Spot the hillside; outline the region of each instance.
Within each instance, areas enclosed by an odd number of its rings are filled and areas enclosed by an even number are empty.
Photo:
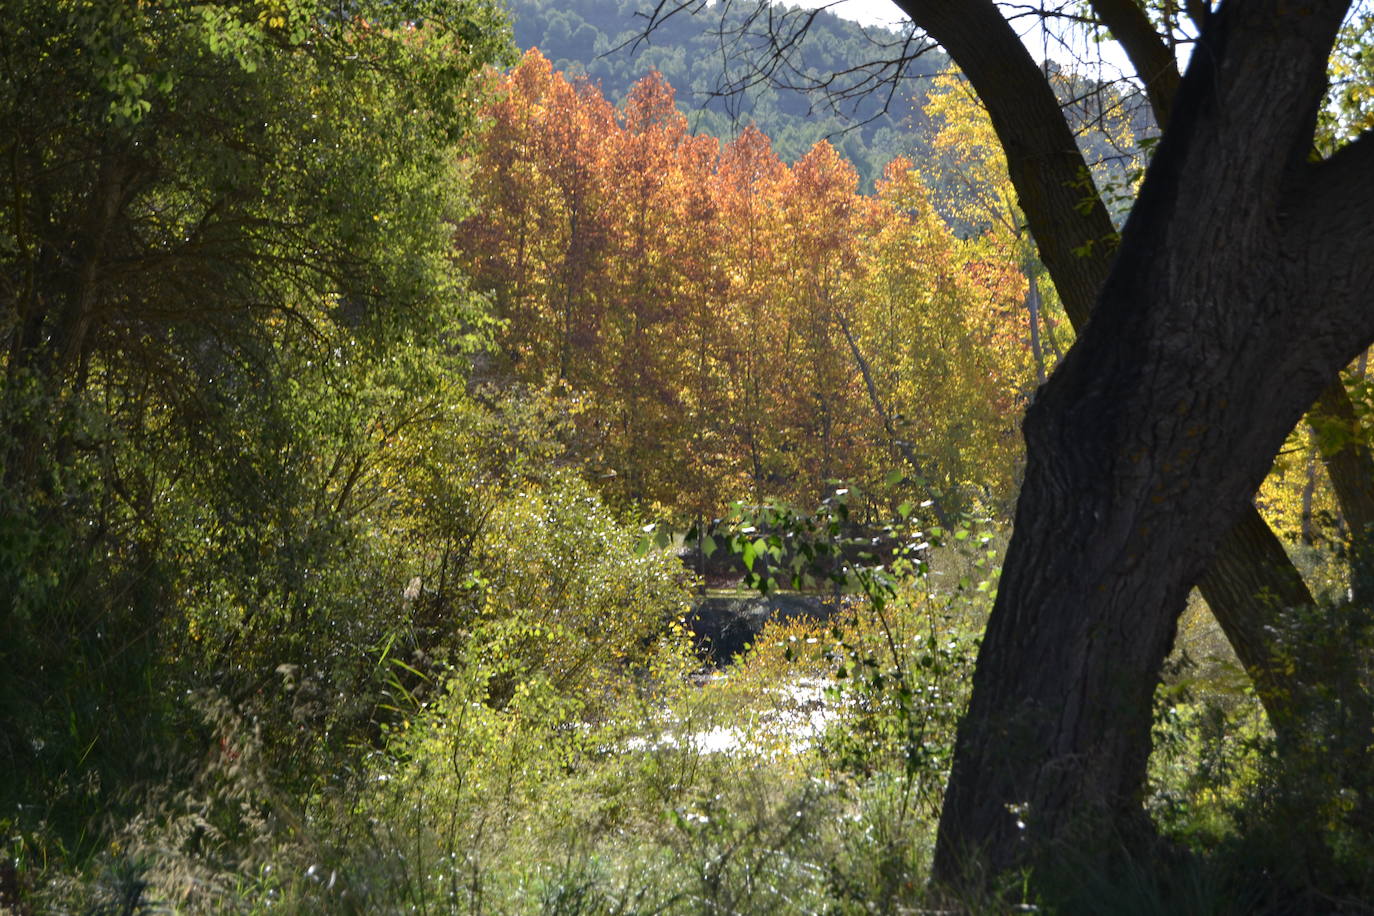
[[[652,5],[642,0],[576,0],[565,4],[544,0],[506,0],[518,49],[538,48],[560,71],[592,80],[613,103],[621,102],[637,79],[657,69],[674,88],[692,131],[730,140],[751,122],[769,137],[781,160],[794,164],[819,140],[828,139],[859,174],[861,191],[871,193],[888,162],[901,155],[921,163],[935,155],[929,142],[938,128],[924,112],[932,77],[953,68],[940,48],[917,53],[919,39],[906,48],[907,34],[859,24],[824,11],[812,15],[778,6],[770,24],[749,19],[754,3],[731,7],[723,16],[715,10],[671,16],[640,40]],[[1118,223],[1129,209],[1135,139],[1156,133],[1144,96],[1134,86],[1103,83],[1050,61],[1051,82]],[[876,62],[902,59],[907,59],[895,83],[892,69],[872,69]],[[770,54],[773,43],[791,46],[782,62]]]
[[[817,13],[789,60],[789,72],[766,84],[749,78],[767,59],[763,25],[746,23],[739,9],[723,19],[713,11],[694,16],[677,15],[664,22],[636,46],[635,39],[645,24],[643,0],[578,0],[559,4],[546,0],[509,0],[516,44],[522,50],[537,46],[559,71],[588,76],[612,101],[622,100],[634,82],[656,68],[677,91],[679,104],[688,114],[691,130],[729,139],[751,122],[772,139],[777,152],[786,162],[795,162],[820,139],[829,139],[858,170],[863,188],[870,191],[886,163],[899,154],[919,159],[927,155],[930,130],[920,112],[930,77],[949,66],[943,53],[931,50],[908,63],[890,98],[886,91],[864,92],[851,99],[838,98],[835,92],[780,88],[776,83],[802,87],[862,62],[893,57],[903,35],[882,29],[868,28],[829,13]],[[782,18],[784,34],[798,27],[801,17]],[[741,82],[755,82],[746,91],[728,92]]]

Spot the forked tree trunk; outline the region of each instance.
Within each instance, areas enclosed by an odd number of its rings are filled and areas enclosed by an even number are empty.
[[[1374,206],[1374,140],[1363,139],[1323,164],[1306,163],[1327,55],[1347,4],[1330,0],[1293,6],[1261,1],[1222,7],[1209,21],[1093,316],[1026,416],[1028,462],[1012,542],[978,664],[970,708],[961,726],[937,846],[936,877],[956,881],[969,858],[993,873],[1029,863],[1067,843],[1092,856],[1104,853],[1139,828],[1154,690],[1184,602],[1263,477],[1283,440],[1330,379],[1374,338],[1374,318],[1363,299],[1374,280],[1374,236],[1365,214]],[[923,12],[944,4],[909,1],[906,6],[924,26]],[[990,3],[968,2],[959,11],[995,10]]]
[[[965,0],[961,4],[936,0],[902,0],[905,10],[952,54],[984,101],[1007,156],[1009,172],[1030,229],[1075,329],[1084,328],[1111,265],[1114,230],[1106,209],[1082,183],[1087,167],[1060,112],[1058,99],[1021,42],[991,0]],[[1283,609],[1313,605],[1312,595],[1281,544],[1253,506],[1245,506],[1237,517],[1237,529],[1221,541],[1211,567],[1197,585],[1251,678],[1285,746],[1298,746],[1304,737],[1297,710],[1308,706],[1300,684],[1314,682],[1306,672],[1292,676],[1282,646],[1276,645]],[[1142,69],[1158,74],[1148,85],[1154,110],[1163,118],[1171,109],[1178,81],[1161,72],[1166,49],[1156,36],[1152,47],[1143,11],[1132,3],[1100,0],[1093,7],[1113,29],[1133,36],[1126,48]]]
[[[1348,777],[1367,763],[1360,759],[1353,764],[1327,753],[1331,730],[1321,722],[1323,706],[1329,712],[1335,697],[1349,726],[1348,734],[1370,735],[1371,699],[1363,685],[1359,642],[1332,637],[1336,631],[1355,632],[1365,625],[1374,597],[1374,457],[1357,435],[1354,407],[1338,373],[1323,390],[1307,419],[1315,430],[1333,425],[1345,433],[1337,437],[1323,436],[1320,455],[1349,531],[1350,606],[1326,610],[1325,619],[1301,613],[1315,605],[1313,597],[1275,535],[1253,510],[1243,510],[1239,521],[1222,541],[1214,560],[1198,586],[1253,682],[1278,737],[1281,753],[1310,769],[1315,764],[1326,769],[1333,792],[1352,784]],[[1158,124],[1167,124],[1179,82],[1173,51],[1155,30],[1144,8],[1132,0],[1091,0],[1091,8],[1121,43],[1143,82]],[[1191,11],[1198,22],[1210,15],[1206,6]],[[1312,484],[1310,477],[1303,506],[1307,510]],[[1312,642],[1322,643],[1322,651],[1311,651]]]

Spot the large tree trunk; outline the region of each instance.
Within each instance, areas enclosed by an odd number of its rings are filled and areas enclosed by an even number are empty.
[[[1081,176],[1088,171],[1050,86],[1008,23],[990,0],[951,3],[940,0],[902,0],[903,9],[953,56],[983,99],[1007,156],[1008,168],[1022,208],[1073,326],[1082,330],[1110,270],[1115,232],[1105,208],[1084,189]],[[1274,645],[1283,609],[1313,604],[1312,595],[1276,537],[1252,505],[1241,508],[1235,532],[1221,541],[1212,567],[1197,585],[1257,689],[1275,728],[1283,734],[1285,745],[1296,746],[1303,738],[1295,709],[1305,705],[1304,697],[1293,697],[1282,647]],[[1115,33],[1129,33],[1128,51],[1141,69],[1157,76],[1147,84],[1154,110],[1163,118],[1170,112],[1179,80],[1163,66],[1164,44],[1148,37],[1149,21],[1135,4],[1103,0],[1093,6]]]
[[[1351,727],[1367,735],[1374,711],[1362,686],[1358,641],[1326,639],[1309,628],[1358,630],[1374,601],[1374,456],[1357,434],[1354,408],[1339,374],[1323,390],[1307,419],[1319,436],[1321,458],[1349,531],[1350,608],[1337,614],[1351,620],[1306,620],[1307,631],[1293,632],[1293,610],[1315,607],[1314,599],[1278,539],[1254,510],[1246,510],[1219,546],[1216,557],[1198,586],[1255,686],[1286,755],[1308,761],[1329,760],[1322,743],[1330,741],[1329,730],[1313,721],[1332,696],[1348,698],[1343,704],[1357,721]],[[1143,7],[1130,0],[1090,0],[1092,9],[1120,42],[1143,81],[1158,124],[1166,124],[1180,82],[1172,50],[1155,31]],[[1312,652],[1308,643],[1325,642],[1328,651]],[[1348,784],[1339,775],[1332,784],[1335,791]],[[1209,14],[1204,6],[1195,18],[1201,23]],[[1303,505],[1307,508],[1312,484],[1310,480]],[[1339,432],[1337,436],[1324,435],[1332,426]]]
[[[1374,338],[1374,322],[1361,297],[1374,280],[1374,246],[1363,208],[1374,207],[1374,140],[1365,138],[1323,164],[1306,164],[1326,59],[1346,4],[1330,0],[1293,7],[1265,1],[1224,7],[1211,18],[1126,231],[1114,266],[1081,337],[1026,414],[1028,461],[1013,539],[978,664],[970,708],[960,730],[937,847],[936,877],[957,880],[968,856],[992,872],[1026,864],[1066,842],[1092,855],[1104,852],[1139,829],[1154,688],[1185,600],[1266,472],[1284,438],[1332,377]],[[918,23],[949,14],[936,4],[908,0]],[[990,3],[970,2],[958,10],[995,10]]]

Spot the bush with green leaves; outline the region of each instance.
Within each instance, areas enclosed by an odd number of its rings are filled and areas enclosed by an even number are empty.
[[[1369,727],[1367,691],[1348,694],[1332,688],[1304,691],[1308,728],[1299,747],[1286,745],[1270,726],[1253,688],[1232,659],[1210,660],[1198,651],[1200,626],[1192,621],[1196,608],[1184,617],[1184,633],[1172,669],[1158,693],[1149,808],[1165,836],[1197,856],[1202,875],[1246,902],[1234,912],[1282,912],[1325,908],[1333,893],[1364,902],[1374,897],[1368,866],[1374,853],[1373,734]],[[1369,652],[1346,652],[1349,646],[1371,646],[1360,611],[1338,592],[1313,607],[1287,609],[1279,619],[1284,628],[1275,634],[1296,670],[1313,670],[1313,658],[1332,673],[1331,684],[1368,684],[1368,670],[1342,671],[1331,661],[1369,658]]]
[[[477,545],[481,603],[473,636],[503,668],[493,676],[492,696],[499,700],[537,671],[560,693],[588,695],[588,686],[622,674],[627,667],[641,664],[656,639],[687,612],[687,582],[680,563],[667,553],[636,551],[636,534],[621,526],[581,479],[566,473],[545,487],[514,490],[495,510]]]
[[[422,475],[409,477],[415,498],[464,495],[486,506],[451,596],[428,571],[391,606],[434,604],[456,614],[447,650],[424,667],[380,653],[373,658],[392,678],[389,715],[376,717],[381,737],[352,760],[353,774],[319,782],[305,797],[284,791],[273,771],[270,728],[221,697],[204,696],[201,717],[221,740],[195,779],[167,790],[125,827],[83,880],[66,883],[68,898],[93,889],[119,890],[118,874],[137,877],[144,900],[189,911],[243,911],[666,912],[895,912],[922,903],[940,783],[959,699],[961,628],[977,616],[984,593],[972,587],[944,595],[942,569],[954,587],[979,558],[950,549],[916,576],[883,592],[882,618],[865,611],[837,634],[798,622],[770,626],[730,671],[703,683],[676,618],[686,594],[679,564],[670,555],[635,551],[636,530],[617,521],[572,474],[519,475],[474,494],[471,481],[484,476],[480,425],[444,455],[451,487]],[[490,429],[518,429],[548,412],[533,404],[511,405]],[[814,685],[827,677],[835,687],[823,702],[824,731],[799,724],[817,711]],[[441,539],[406,556],[421,561]],[[275,689],[289,696],[294,671]],[[910,753],[917,730],[925,757]]]

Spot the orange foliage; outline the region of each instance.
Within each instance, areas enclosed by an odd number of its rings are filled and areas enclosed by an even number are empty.
[[[656,73],[638,83],[618,112],[585,82],[569,81],[534,50],[502,82],[484,147],[473,163],[478,213],[459,227],[458,246],[465,267],[502,319],[497,379],[534,385],[561,383],[585,401],[572,446],[613,501],[687,518],[717,514],[732,500],[777,497],[807,503],[823,495],[832,479],[881,482],[903,461],[878,411],[896,416],[902,434],[941,470],[932,487],[1004,498],[1009,492],[1019,445],[1013,426],[1033,379],[1020,312],[1025,286],[1015,259],[956,240],[931,207],[920,176],[907,161],[892,164],[876,198],[859,195],[855,172],[828,143],[818,144],[791,168],[779,160],[766,137],[751,125],[726,146],[690,133],[669,85]],[[869,364],[874,390],[869,393],[853,351],[856,346]]]

